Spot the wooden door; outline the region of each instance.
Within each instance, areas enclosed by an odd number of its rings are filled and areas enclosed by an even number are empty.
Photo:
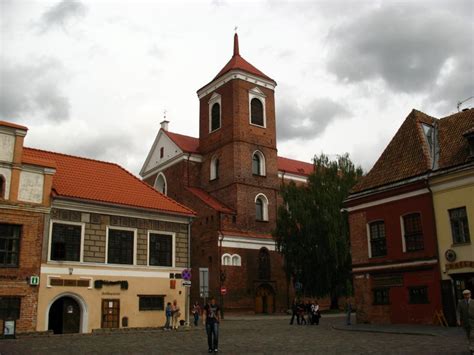
[[[69,297],[63,297],[63,326],[62,333],[64,334],[75,333],[79,333],[80,323],[80,308],[77,302],[73,298]]]
[[[120,312],[120,300],[116,299],[103,299],[102,302],[102,321],[101,328],[119,328]]]

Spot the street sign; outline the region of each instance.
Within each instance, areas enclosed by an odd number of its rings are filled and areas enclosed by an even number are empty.
[[[185,287],[191,287],[191,281],[187,280],[183,280],[182,282],[182,286]]]
[[[191,275],[191,269],[184,269],[182,272],[182,279],[185,280],[189,280],[187,281],[191,280],[192,273]]]
[[[224,286],[223,285],[220,289],[221,296],[222,295],[226,295],[227,293],[227,288]]]

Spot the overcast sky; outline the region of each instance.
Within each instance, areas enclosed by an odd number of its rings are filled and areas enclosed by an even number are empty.
[[[348,152],[356,163],[368,171],[413,107],[438,118],[456,112],[456,102],[474,95],[474,1],[227,1],[223,0],[205,1],[50,1],[0,0],[0,118],[29,126],[26,146],[117,162],[135,174],[139,172],[155,137],[166,109],[171,131],[198,137],[198,99],[195,91],[211,80],[232,56],[234,26],[238,26],[241,56],[276,81],[276,111],[279,155],[310,162],[314,154],[323,152],[332,156]],[[462,107],[474,107],[474,100],[470,100]]]

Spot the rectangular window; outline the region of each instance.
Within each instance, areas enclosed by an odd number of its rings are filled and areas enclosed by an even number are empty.
[[[417,287],[410,287],[409,290],[409,303],[412,304],[424,304],[429,303],[428,298],[428,290],[427,286],[421,286]]]
[[[134,258],[134,231],[114,229],[108,229],[108,258],[107,262],[114,264],[133,264]]]
[[[385,225],[383,221],[371,222],[369,226],[370,234],[370,238],[371,256],[374,257],[383,256],[387,255],[386,244]]]
[[[82,226],[78,225],[65,224],[57,223],[53,223],[51,241],[51,254],[50,259],[60,261],[80,261],[81,240]]]
[[[380,288],[378,289],[374,289],[373,292],[373,304],[376,305],[386,305],[390,304],[389,295],[389,288]]]
[[[156,266],[172,266],[172,257],[173,239],[172,235],[150,233],[149,238],[149,265]]]
[[[160,295],[139,295],[139,311],[158,310],[164,310],[164,296]]]
[[[16,320],[20,318],[20,312],[21,298],[19,297],[0,297],[0,319],[7,320]]]
[[[418,213],[414,213],[407,215],[403,216],[404,234],[406,250],[411,251],[424,250],[423,231],[422,233],[421,215]]]
[[[19,251],[20,243],[21,227],[20,225],[6,224],[0,224],[0,267],[18,267],[19,263]]]
[[[466,211],[466,207],[459,207],[461,208],[450,209],[449,212],[452,233],[453,243],[454,244],[470,243],[470,236],[467,215]]]

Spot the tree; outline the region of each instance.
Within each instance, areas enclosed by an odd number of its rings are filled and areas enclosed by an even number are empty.
[[[297,186],[293,181],[281,187],[281,192],[284,203],[278,210],[277,226],[273,234],[277,244],[277,249],[284,255],[286,276],[303,286],[301,291],[304,295],[318,297],[331,296],[331,307],[337,307],[337,297],[343,295],[351,294],[351,281],[350,270],[351,264],[348,216],[343,210],[343,202],[348,195],[350,190],[362,174],[362,168],[356,168],[349,158],[347,153],[333,161],[323,154],[314,158],[314,172],[309,176],[307,185]]]

